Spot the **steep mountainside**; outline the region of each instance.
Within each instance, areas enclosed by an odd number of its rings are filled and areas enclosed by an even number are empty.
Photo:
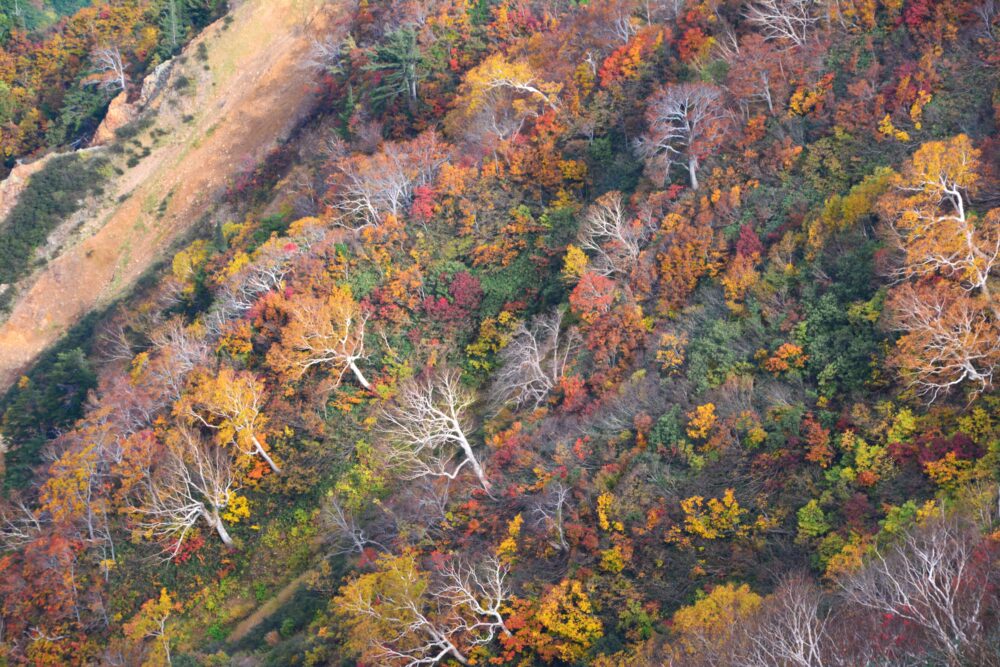
[[[124,294],[154,261],[164,258],[172,243],[205,219],[229,184],[253,167],[311,113],[316,98],[306,63],[313,38],[325,29],[331,5],[320,0],[253,0],[240,4],[229,17],[210,27],[177,60],[164,93],[148,111],[143,128],[127,140],[149,153],[136,164],[128,167],[106,187],[106,195],[88,206],[85,215],[74,220],[79,229],[62,253],[25,281],[10,315],[0,326],[0,386],[8,386],[20,371],[85,313]]]
[[[52,258],[16,288],[13,314],[0,328],[0,372],[10,387],[0,398],[0,665],[503,667],[1000,667],[1000,0],[245,0],[184,49],[145,116],[128,122],[137,90],[114,103],[105,146],[51,159],[22,190],[0,249],[0,279],[39,258]],[[85,16],[82,25],[124,25],[136,61],[161,67],[141,36],[163,48],[162,19],[174,9],[223,10],[216,0],[111,0]],[[31,113],[38,100],[71,98],[32,87],[0,135],[28,147],[48,144],[32,130],[66,113]],[[27,70],[54,81],[48,56],[40,63],[7,58],[6,84]],[[59,31],[29,53],[63,53]]]

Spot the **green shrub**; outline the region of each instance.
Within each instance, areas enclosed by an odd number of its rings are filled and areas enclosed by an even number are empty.
[[[722,384],[730,373],[742,373],[750,370],[746,358],[746,353],[740,350],[748,337],[743,321],[718,319],[709,323],[705,329],[693,336],[689,352],[689,368],[688,375],[700,393],[706,391]]]
[[[6,222],[0,229],[0,283],[12,283],[23,277],[29,269],[35,250],[62,221],[79,210],[87,196],[102,193],[101,187],[105,180],[105,167],[109,166],[109,160],[103,156],[71,154],[56,156],[41,170],[32,177]]]
[[[4,398],[0,406],[2,410],[2,431],[10,447],[6,457],[5,488],[22,488],[30,481],[32,469],[38,462],[38,453],[47,441],[82,415],[84,402],[88,392],[97,385],[96,376],[82,349],[75,348],[67,351],[59,352],[51,359],[42,359],[29,378],[22,379]]]
[[[226,631],[219,622],[215,622],[208,627],[206,631],[207,636],[217,641],[221,641],[225,639],[227,635]]]
[[[650,432],[649,439],[651,445],[658,446],[670,446],[677,442],[683,438],[683,431],[681,419],[681,410],[679,406],[673,405],[667,412],[660,416]]]

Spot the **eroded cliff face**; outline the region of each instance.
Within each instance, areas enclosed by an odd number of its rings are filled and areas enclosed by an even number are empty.
[[[91,140],[91,146],[97,146],[109,144],[116,138],[116,132],[130,123],[136,121],[159,97],[166,90],[175,61],[171,59],[162,63],[149,73],[143,81],[139,94],[136,99],[130,101],[128,93],[124,91],[118,94],[110,104],[104,119]]]
[[[303,67],[315,36],[325,33],[338,7],[323,0],[247,0],[193,41],[175,63],[151,74],[137,102],[117,101],[96,142],[110,141],[115,130],[136,119],[140,113],[152,122],[129,142],[142,148],[143,158],[130,164],[121,159],[123,173],[108,186],[104,197],[89,206],[84,220],[76,221],[77,235],[42,269],[21,281],[10,315],[0,327],[0,389],[6,388],[18,373],[89,311],[125,294],[142,274],[159,259],[212,208],[231,179],[241,170],[257,162],[314,110],[315,100],[310,71]],[[16,179],[0,187],[0,207],[13,200],[26,181],[25,170],[41,168],[33,164],[16,174]]]

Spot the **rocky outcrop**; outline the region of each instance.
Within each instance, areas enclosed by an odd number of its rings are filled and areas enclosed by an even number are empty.
[[[104,119],[91,140],[91,146],[105,145],[113,141],[117,130],[136,120],[141,114],[159,95],[164,89],[172,68],[173,60],[168,60],[158,66],[144,79],[139,96],[135,101],[129,103],[127,92],[123,91],[112,100]]]
[[[173,59],[170,59],[157,66],[150,74],[145,77],[137,104],[144,108],[150,105],[160,94],[163,90],[168,80],[173,67]]]
[[[91,145],[104,145],[113,141],[117,130],[135,120],[139,113],[139,109],[127,101],[127,95],[124,91],[116,97],[111,102],[104,118],[91,140]]]

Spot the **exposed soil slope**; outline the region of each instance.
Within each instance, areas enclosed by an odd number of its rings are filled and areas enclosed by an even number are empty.
[[[121,295],[172,243],[202,217],[237,173],[255,163],[313,109],[315,103],[312,76],[303,66],[314,37],[323,32],[336,5],[325,0],[247,0],[231,12],[231,20],[216,22],[189,46],[172,73],[169,92],[158,98],[155,125],[138,137],[152,152],[112,184],[110,195],[90,213],[80,240],[31,278],[31,285],[21,285],[20,296],[8,320],[0,326],[0,388],[7,387],[20,371],[87,312]]]

